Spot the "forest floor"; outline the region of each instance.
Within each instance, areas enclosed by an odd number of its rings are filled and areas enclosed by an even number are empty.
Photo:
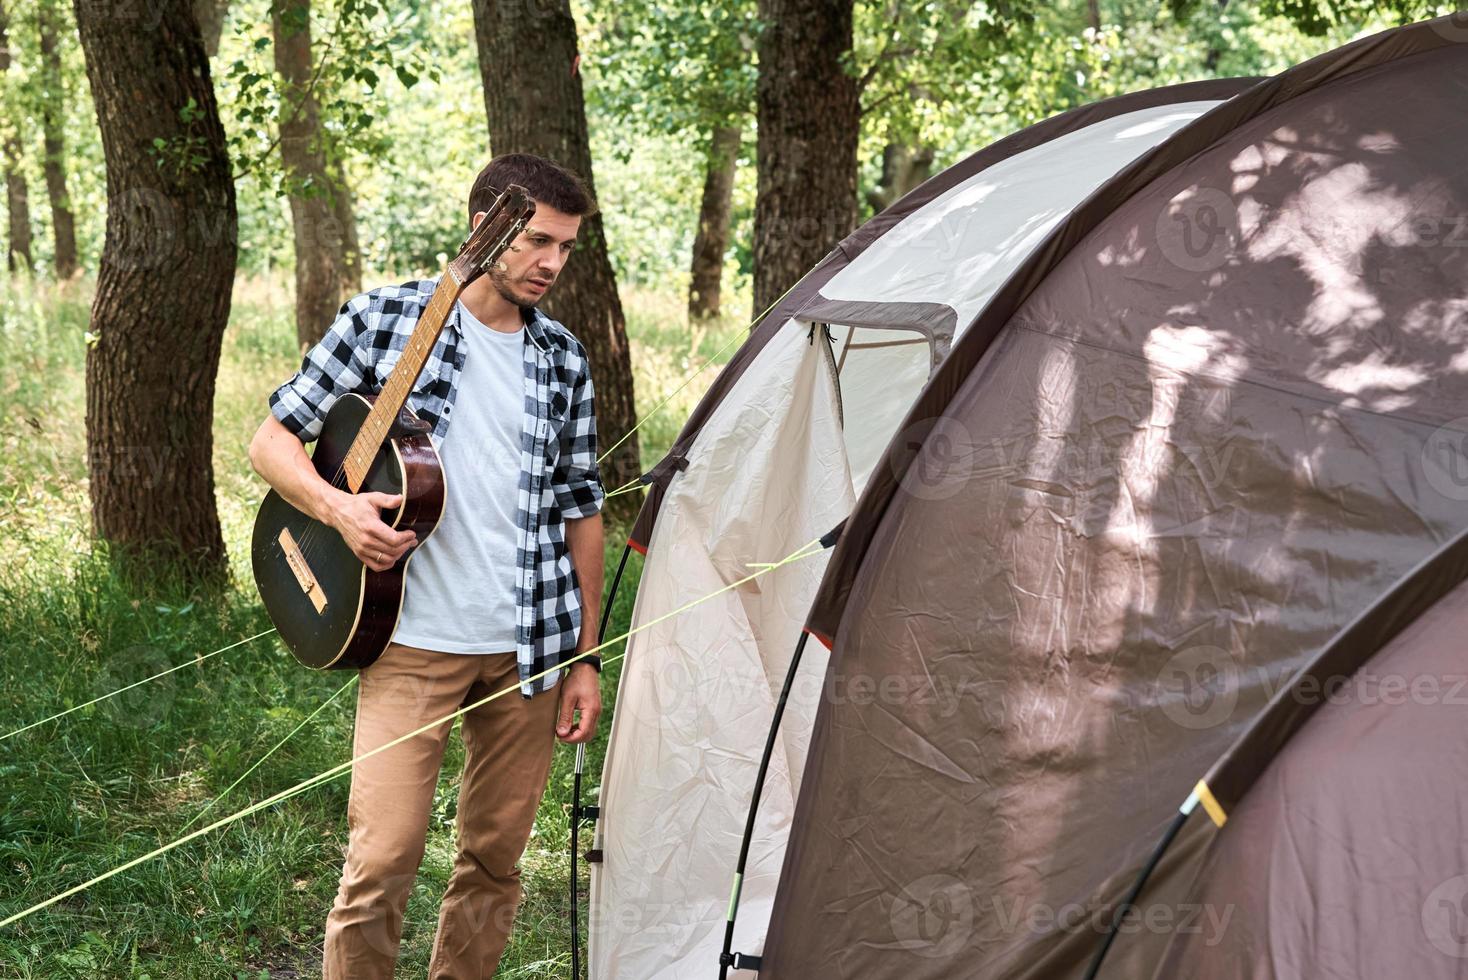
[[[7,733],[270,628],[248,572],[249,527],[265,486],[248,465],[246,446],[267,409],[267,395],[298,367],[290,297],[282,283],[257,279],[237,282],[217,385],[214,458],[217,501],[235,583],[223,602],[204,602],[179,583],[161,580],[139,587],[121,580],[90,538],[84,384],[90,283],[53,286],[0,278],[0,530],[7,560],[0,564],[0,920],[349,759],[355,700],[351,672],[313,672],[297,665],[273,636],[265,636],[61,718],[5,738]],[[319,977],[322,928],[336,890],[346,841],[346,776],[202,836],[0,930],[0,976],[7,978],[122,978]],[[707,368],[656,413],[654,407],[745,326],[734,321],[690,331],[678,296],[624,293],[632,344],[644,471],[660,458],[718,369]],[[569,976],[569,819],[574,749],[561,745],[522,865],[525,900],[498,977],[519,980]],[[426,853],[406,914],[398,975],[425,976],[442,892],[451,868],[461,743],[452,737],[436,796]],[[608,710],[589,749],[587,786],[597,786],[620,664],[611,663],[603,676]],[[640,568],[635,552],[617,599],[608,636],[626,629]],[[141,448],[133,454],[141,493],[162,458]],[[627,531],[608,527],[608,586]],[[299,726],[303,727],[236,786],[230,786]]]

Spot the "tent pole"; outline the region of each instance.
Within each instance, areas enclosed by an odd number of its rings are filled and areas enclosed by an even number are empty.
[[[1192,809],[1190,804],[1185,804],[1174,817],[1155,849],[1112,918],[1105,936],[1086,972],[1084,980],[1095,980],[1102,964],[1115,938],[1121,921],[1125,915],[1135,904],[1147,881],[1159,863],[1163,855],[1182,828]]]
[[[775,710],[760,764],[749,808],[730,899],[723,946],[720,958],[720,980],[726,980],[731,964],[737,968],[737,960],[753,958],[731,953],[738,903],[759,804],[780,725],[809,634],[802,630],[790,663]]]
[[[570,873],[569,877],[571,948],[571,980],[580,980],[579,900],[578,893],[578,850],[579,826],[583,815],[590,815],[581,805],[581,790],[585,761],[585,742],[577,745],[574,770],[572,807],[570,817]],[[631,549],[629,540],[624,546],[612,585],[606,596],[598,629],[597,641],[599,646],[605,641],[605,634],[613,605]]]

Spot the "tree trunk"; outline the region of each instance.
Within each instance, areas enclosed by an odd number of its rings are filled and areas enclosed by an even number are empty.
[[[331,171],[333,186],[333,209],[342,232],[340,256],[341,296],[343,301],[362,291],[362,274],[361,253],[355,216],[355,198],[342,170],[339,166]]]
[[[88,351],[86,369],[88,464],[94,530],[124,560],[159,557],[179,561],[198,580],[217,587],[228,579],[225,551],[214,499],[212,426],[215,383],[236,263],[237,223],[235,191],[207,59],[194,16],[186,0],[164,0],[148,7],[148,30],[133,22],[140,8],[75,0],[74,7],[105,158],[108,196],[106,234],[91,316],[91,331],[97,338]]]
[[[280,152],[288,186],[295,248],[295,317],[298,342],[302,352],[319,341],[333,320],[343,298],[343,231],[332,200],[336,198],[328,175],[317,100],[311,86],[310,0],[276,0],[272,7],[275,65],[283,80]]]
[[[842,68],[852,49],[853,0],[759,0],[759,17],[766,26],[759,39],[758,116],[758,177],[755,221],[754,274],[755,311],[764,311],[855,227],[857,215],[857,148],[860,121],[859,82]]]
[[[55,245],[54,266],[56,277],[62,280],[70,279],[78,270],[74,217],[67,189],[64,125],[65,88],[60,53],[57,46],[57,26],[59,15],[54,0],[41,0],[38,8],[39,40],[42,63],[42,80],[40,96],[45,157],[43,169],[52,218]]]
[[[229,0],[195,0],[193,7],[200,29],[207,56],[211,58],[218,54],[222,31],[229,5]]]
[[[8,218],[7,268],[12,272],[20,268],[28,270],[32,267],[32,240],[29,217],[27,180],[20,169],[22,154],[18,120],[11,118],[0,120],[0,126],[3,130],[3,167],[5,172]],[[3,5],[0,5],[0,83],[9,95],[10,84],[9,73],[11,62],[8,31],[8,15]]]
[[[528,152],[546,157],[579,174],[594,191],[575,23],[567,0],[472,0],[492,153]],[[599,213],[582,220],[576,251],[544,305],[547,314],[563,322],[586,346],[595,378],[599,440],[604,453],[636,424],[630,353],[624,319]],[[635,480],[640,473],[639,440],[635,432],[601,464],[602,481],[609,491]],[[613,520],[631,520],[640,506],[641,494],[626,493],[607,502],[607,512]]]
[[[1087,0],[1087,22],[1089,27],[1098,32],[1101,28],[1101,17],[1099,0]]]
[[[712,136],[697,230],[693,245],[688,306],[690,321],[719,316],[721,304],[721,280],[728,239],[733,190],[742,131],[736,125],[716,128]]]
[[[879,213],[931,177],[935,151],[929,147],[913,148],[889,142],[884,148],[882,170],[878,185],[866,194],[866,200],[873,213]]]
[[[1211,41],[1207,50],[1204,62],[1205,71],[1211,75],[1216,74],[1223,51],[1218,45],[1216,41]],[[1221,14],[1227,6],[1229,0],[1216,0],[1217,11]]]

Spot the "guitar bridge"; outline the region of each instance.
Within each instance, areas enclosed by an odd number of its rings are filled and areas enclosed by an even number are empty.
[[[278,539],[289,566],[303,591],[311,601],[318,614],[322,614],[328,603],[321,588],[288,528],[282,528]]]

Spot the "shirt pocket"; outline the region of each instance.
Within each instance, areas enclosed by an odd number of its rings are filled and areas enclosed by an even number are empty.
[[[545,406],[546,420],[546,432],[544,450],[544,459],[547,470],[553,469],[560,461],[561,447],[561,436],[569,418],[569,390],[562,383],[553,380],[548,387]]]

